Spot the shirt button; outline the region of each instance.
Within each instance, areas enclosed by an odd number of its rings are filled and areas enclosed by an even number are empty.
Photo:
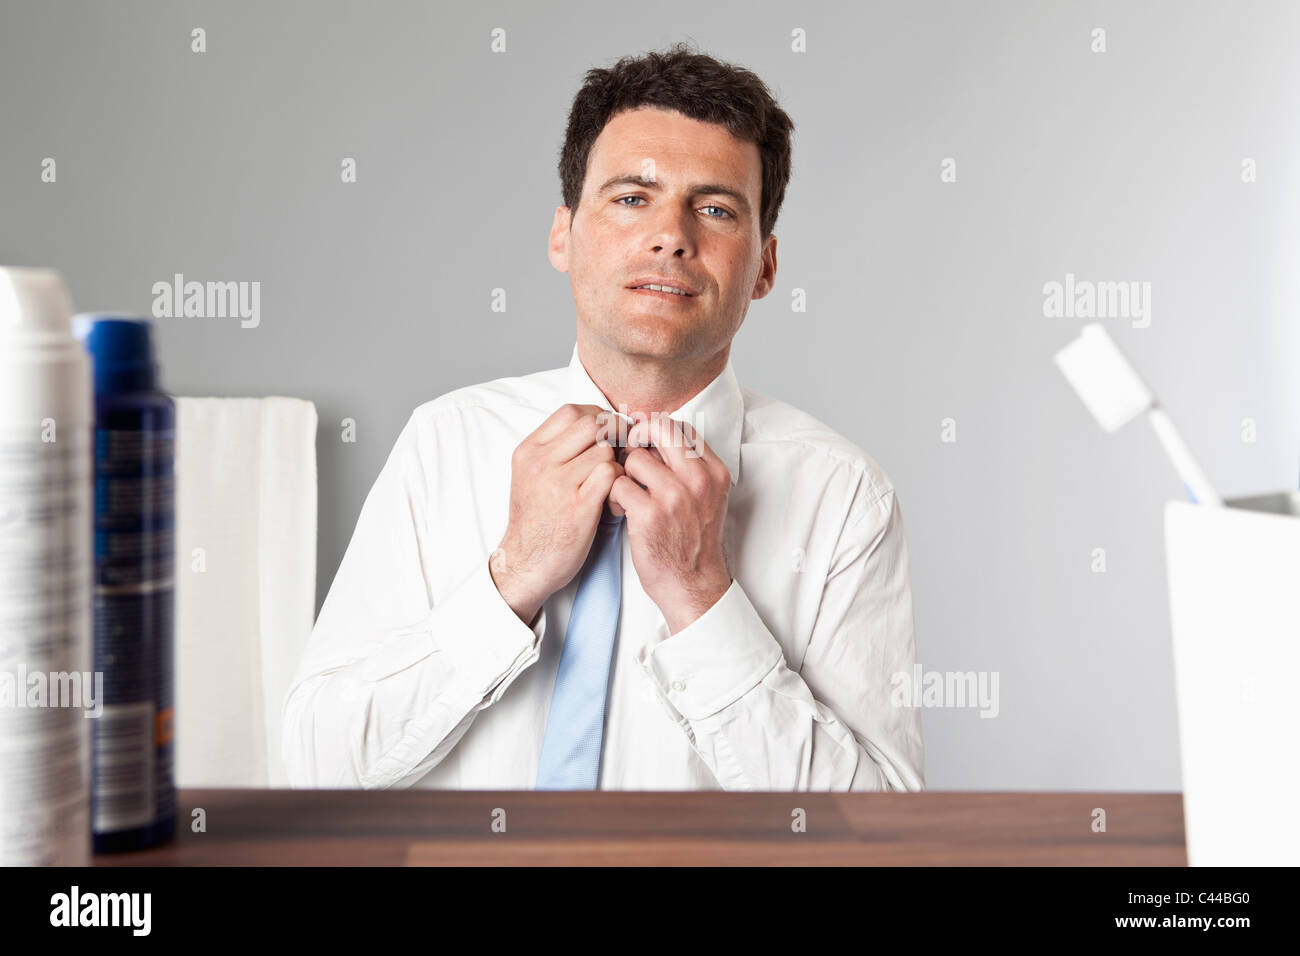
[[[685,682],[681,680],[674,680],[671,685],[673,690],[678,691],[683,691],[685,688]]]

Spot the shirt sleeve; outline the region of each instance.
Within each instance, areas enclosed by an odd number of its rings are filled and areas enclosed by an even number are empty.
[[[799,670],[791,670],[778,642],[763,622],[738,581],[696,621],[647,650],[639,661],[696,751],[725,790],[918,791],[924,788],[920,711],[893,703],[894,674],[911,675],[916,656],[909,566],[901,510],[892,488],[882,494],[842,530],[823,588],[818,614]]]
[[[496,702],[519,674],[538,659],[546,627],[546,612],[543,607],[531,627],[523,623],[497,590],[489,568],[490,556],[475,557],[464,580],[434,603],[425,569],[446,544],[427,525],[425,501],[439,490],[430,486],[415,419],[408,422],[362,507],[358,522],[284,703],[282,754],[291,787],[408,788],[439,763],[466,733],[477,713]]]

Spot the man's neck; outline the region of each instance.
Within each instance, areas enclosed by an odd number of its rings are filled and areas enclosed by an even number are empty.
[[[729,356],[730,342],[723,350],[700,360],[677,359],[665,361],[592,346],[589,341],[580,336],[578,342],[578,356],[589,376],[605,396],[614,410],[670,413],[678,409],[712,382],[725,367]]]

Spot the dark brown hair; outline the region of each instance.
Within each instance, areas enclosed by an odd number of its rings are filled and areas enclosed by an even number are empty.
[[[591,148],[608,121],[620,112],[647,105],[674,110],[692,119],[724,125],[733,136],[758,145],[762,172],[760,239],[772,234],[791,173],[791,119],[777,104],[764,82],[753,72],[692,51],[686,43],[677,43],[664,52],[650,52],[640,57],[624,57],[609,69],[590,68],[570,110],[559,166],[564,205],[576,214]]]

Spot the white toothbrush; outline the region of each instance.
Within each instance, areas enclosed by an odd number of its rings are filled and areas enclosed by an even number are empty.
[[[1113,432],[1145,411],[1153,428],[1193,501],[1207,505],[1223,506],[1223,502],[1196,461],[1162,406],[1102,326],[1096,322],[1083,327],[1078,338],[1056,353],[1054,360],[1087,408],[1106,432]]]

